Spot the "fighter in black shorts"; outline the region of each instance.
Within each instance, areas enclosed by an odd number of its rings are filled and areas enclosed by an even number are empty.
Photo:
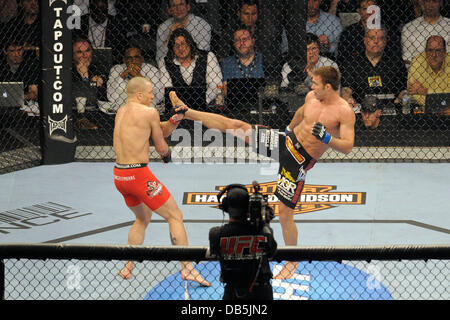
[[[303,188],[306,176],[306,172],[313,167],[316,162],[304,149],[298,141],[293,132],[284,133],[275,129],[271,129],[267,127],[254,125],[252,128],[252,147],[255,152],[272,158],[279,161],[280,164],[278,172],[277,186],[275,194],[279,200],[291,209],[295,209]]]

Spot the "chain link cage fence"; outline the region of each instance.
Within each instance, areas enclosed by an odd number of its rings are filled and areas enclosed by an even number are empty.
[[[357,115],[355,147],[351,154],[344,156],[331,150],[322,157],[327,161],[449,161],[448,102],[450,89],[448,78],[449,14],[448,1],[371,1],[347,0],[343,1],[317,0],[274,1],[240,0],[224,1],[172,0],[148,1],[126,0],[74,0],[73,15],[79,15],[79,22],[72,31],[72,118],[77,144],[75,160],[113,161],[112,137],[115,112],[126,100],[125,85],[134,76],[144,76],[152,81],[155,97],[151,105],[159,109],[161,120],[168,120],[171,110],[166,92],[173,90],[192,108],[221,114],[249,122],[284,129],[311,89],[311,71],[320,66],[332,66],[339,69],[341,77],[340,95],[349,102]],[[5,172],[40,164],[41,159],[41,131],[40,65],[41,39],[50,36],[41,33],[39,9],[43,6],[36,0],[2,2],[2,62],[0,72],[1,106],[0,169]],[[194,135],[194,124],[185,120],[179,127]],[[184,147],[194,146],[195,138],[183,143]],[[180,141],[172,138],[168,142],[173,146],[180,145]],[[192,151],[201,157],[205,149],[197,148]],[[203,134],[199,147],[209,145]],[[431,19],[439,21],[431,26],[425,22]],[[151,159],[159,159],[157,153],[152,151]]]
[[[152,247],[68,245],[28,245],[15,244],[0,246],[0,260],[2,264],[0,282],[4,299],[9,300],[191,300],[221,300],[224,290],[224,284],[220,282],[220,265],[216,258],[206,256],[207,247]],[[271,280],[275,300],[446,300],[450,299],[449,267],[449,246],[398,247],[345,247],[327,248],[323,247],[279,248],[271,264],[274,272],[284,264],[281,260],[299,261],[299,266],[293,278],[288,280]],[[193,282],[181,280],[180,271],[180,261],[196,260],[195,267],[207,281],[211,282],[211,287],[202,287]],[[126,258],[138,260],[131,279],[124,280],[117,274],[123,267]]]
[[[72,32],[72,120],[77,142],[75,159],[79,161],[114,161],[115,155],[112,146],[114,118],[119,107],[126,102],[126,83],[135,76],[143,76],[152,81],[155,97],[151,105],[159,111],[161,120],[166,120],[172,115],[167,92],[173,89],[190,107],[284,130],[312,87],[311,71],[320,66],[333,66],[341,72],[340,94],[356,112],[355,147],[351,154],[344,156],[330,149],[322,158],[327,161],[449,161],[449,42],[449,1],[408,0],[390,1],[366,1],[296,0],[261,1],[253,0],[147,0],[75,0],[68,3],[77,5],[72,14],[80,16],[79,24]],[[138,263],[135,277],[130,281],[118,281],[117,272],[126,257],[103,260],[68,258],[25,258],[21,256],[2,260],[4,299],[185,299],[220,299],[223,289],[221,283],[201,292],[182,283],[171,287],[164,279],[174,273],[173,283],[177,283],[179,262],[163,259]],[[41,3],[36,0],[0,1],[2,56],[0,70],[0,174],[37,165],[42,161],[42,39],[49,36],[41,31]],[[305,272],[294,284],[272,283],[277,298],[302,299],[449,299],[449,259],[421,259],[389,260],[353,257],[356,259],[332,259],[328,262],[301,260],[301,266]],[[204,129],[184,120],[179,128],[183,133],[173,134],[168,143],[176,148],[173,158],[185,158],[184,151],[189,148],[189,158],[205,160],[215,154],[205,148],[212,145]],[[218,262],[195,259],[208,279],[218,282]],[[234,144],[221,147],[236,150],[231,157],[248,159],[247,150]],[[424,17],[439,20],[432,26],[426,24]],[[151,158],[159,161],[159,155],[152,151]],[[179,140],[187,132],[189,139]]]
[[[0,37],[2,45],[0,73],[0,149],[0,172],[9,168],[21,169],[40,164],[41,159],[40,148],[40,128],[38,100],[38,94],[40,71],[38,56],[39,56],[40,32],[37,24],[31,25],[24,24],[17,15],[6,21],[6,17],[2,15],[1,33]],[[6,14],[10,5],[5,2],[1,2],[1,13]]]

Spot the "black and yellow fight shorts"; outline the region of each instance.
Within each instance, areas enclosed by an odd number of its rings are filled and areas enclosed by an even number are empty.
[[[290,208],[294,209],[299,199],[304,186],[307,171],[311,169],[317,161],[310,156],[296,138],[294,133],[290,132],[286,134],[277,130],[262,126],[252,126],[252,148],[254,152],[271,158],[278,161],[280,165],[278,171],[277,186],[275,194],[280,201]]]

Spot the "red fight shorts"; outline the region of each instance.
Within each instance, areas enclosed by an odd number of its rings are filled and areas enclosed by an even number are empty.
[[[132,207],[139,205],[143,202],[153,211],[159,208],[168,200],[171,195],[167,188],[157,179],[149,169],[146,164],[129,164],[125,165],[117,164],[114,168],[114,182],[117,189],[123,196],[127,206]]]

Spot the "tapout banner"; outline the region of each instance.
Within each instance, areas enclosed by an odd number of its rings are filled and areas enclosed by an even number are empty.
[[[77,20],[72,5],[73,0],[47,0],[40,3],[42,38],[40,54],[41,64],[41,76],[40,97],[42,128],[42,154],[43,164],[58,164],[70,162],[74,160],[76,141],[73,129],[72,106],[72,76],[71,72],[72,58],[72,30],[76,25]]]

